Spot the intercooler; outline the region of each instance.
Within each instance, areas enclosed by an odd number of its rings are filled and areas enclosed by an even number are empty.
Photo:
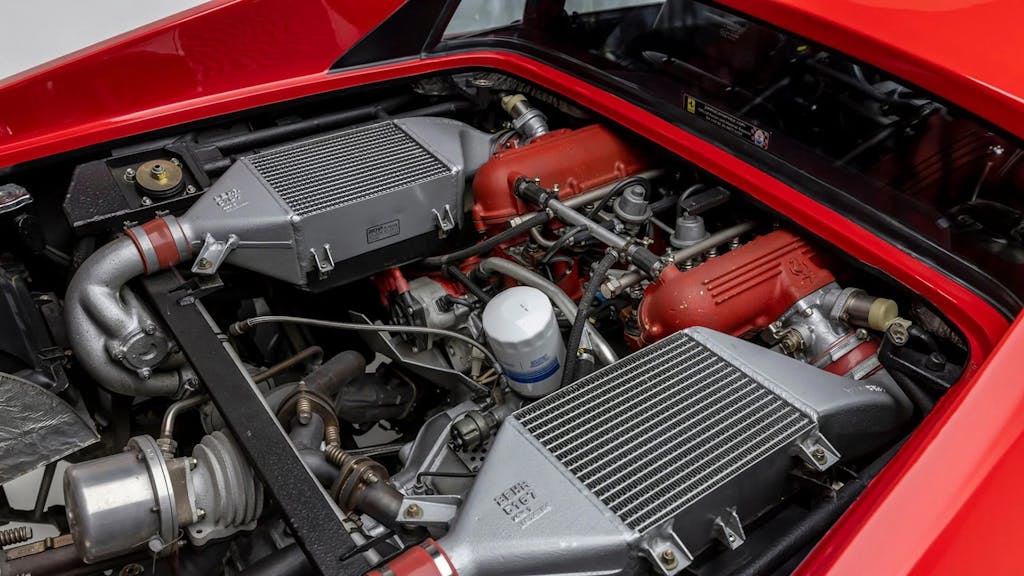
[[[452,531],[441,542],[460,574],[634,574],[642,568],[641,555],[664,574],[676,574],[716,539],[730,549],[743,544],[744,526],[790,493],[789,473],[796,465],[824,471],[842,456],[873,450],[889,439],[906,417],[906,402],[892,386],[844,379],[741,340],[699,327],[675,334],[514,413],[503,425]]]
[[[324,135],[253,154],[236,162],[179,221],[191,243],[202,244],[192,272],[211,275],[225,262],[300,286],[315,288],[329,287],[434,253],[445,236],[463,224],[465,182],[491,154],[494,137],[457,121],[441,118],[419,117],[379,122]]]

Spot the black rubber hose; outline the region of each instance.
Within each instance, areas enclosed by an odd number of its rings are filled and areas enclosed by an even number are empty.
[[[873,478],[876,477],[903,445],[902,440],[861,471],[858,477],[848,482],[836,492],[834,498],[809,512],[806,517],[789,531],[777,538],[770,547],[762,552],[748,564],[733,572],[730,576],[761,576],[772,573],[798,553],[822,537],[867,487]]]
[[[578,352],[580,347],[585,326],[589,320],[590,313],[593,308],[593,301],[608,272],[617,260],[617,255],[609,250],[593,269],[591,276],[586,286],[574,320],[567,345],[565,364],[563,371],[562,383],[563,387],[575,381],[578,362]]]
[[[486,304],[491,300],[491,296],[489,295],[469,277],[465,274],[456,265],[449,265],[445,267],[445,275],[461,284],[467,289],[466,290],[482,302]]]
[[[314,573],[304,554],[297,544],[291,544],[257,561],[241,572],[242,576],[301,576]]]
[[[388,116],[391,118],[403,118],[425,116],[447,115],[469,110],[473,109],[476,106],[471,102],[460,100],[431,105],[421,108],[403,112]]]
[[[541,212],[513,227],[503,231],[475,245],[444,255],[426,258],[422,261],[423,265],[435,267],[443,267],[449,264],[454,264],[471,257],[481,255],[493,249],[502,244],[528,232],[531,228],[545,224],[550,220],[550,216],[545,212]]]
[[[650,191],[650,185],[648,179],[638,176],[634,176],[621,181],[614,186],[611,191],[607,194],[586,214],[587,218],[592,219],[610,202],[612,198],[622,193],[628,187],[632,185],[643,185],[648,195]]]
[[[243,134],[221,138],[211,142],[222,154],[227,155],[316,133],[340,127],[360,121],[372,119],[379,114],[388,112],[409,101],[411,97],[401,96],[381,101],[373,105],[331,113],[288,124],[263,129]]]
[[[336,396],[341,387],[365,373],[366,363],[364,357],[358,352],[349,350],[339,353],[323,364],[303,379],[308,388],[332,399]]]
[[[930,412],[934,408],[935,402],[921,387],[908,376],[894,370],[887,371],[903,392],[912,402],[922,418]]]
[[[546,265],[557,252],[574,236],[586,230],[586,228],[582,226],[575,226],[568,229],[556,240],[547,249],[538,261],[539,265]]]

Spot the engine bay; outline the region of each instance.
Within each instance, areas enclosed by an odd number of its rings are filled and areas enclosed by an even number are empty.
[[[52,524],[61,534],[45,546],[6,547],[0,574],[89,574],[138,566],[137,574],[570,574],[774,574],[793,567],[880,470],[944,391],[958,382],[969,355],[963,336],[927,301],[716,177],[559,97],[520,79],[491,72],[462,72],[270,107],[29,165],[5,173],[0,188],[4,333],[0,341],[0,486],[36,468],[45,468],[40,493],[49,493],[58,461],[65,461],[62,505],[39,504],[20,519]],[[28,533],[0,530],[0,544],[18,544]]]

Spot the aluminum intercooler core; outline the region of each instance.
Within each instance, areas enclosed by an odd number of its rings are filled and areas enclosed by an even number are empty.
[[[642,571],[643,557],[663,574],[677,574],[716,539],[731,549],[744,543],[744,525],[774,506],[792,490],[789,472],[797,466],[826,470],[844,454],[877,449],[906,419],[905,398],[895,399],[890,386],[844,379],[742,340],[699,327],[677,333],[520,410],[505,420],[451,532],[441,542],[461,575],[632,574]]]
[[[452,189],[453,167],[429,150],[394,122],[383,122],[285,146],[243,159],[267,184],[297,216],[306,217],[439,179]]]
[[[629,527],[641,533],[680,513],[714,488],[741,473],[745,468],[791,445],[816,427],[809,416],[696,340],[683,334],[649,347],[606,369],[514,414],[523,429]]]
[[[180,220],[190,241],[202,244],[193,273],[212,274],[225,262],[297,285],[313,288],[329,287],[434,253],[448,233],[462,225],[465,181],[491,155],[493,136],[451,119],[420,117],[380,122],[327,134],[257,153],[237,161]]]

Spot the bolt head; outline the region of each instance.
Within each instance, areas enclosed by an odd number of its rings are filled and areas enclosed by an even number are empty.
[[[153,203],[152,199],[147,196],[145,196],[141,198],[141,204],[147,206],[151,205]]]
[[[404,515],[406,518],[415,519],[421,518],[423,514],[423,510],[419,505],[415,504],[411,504],[405,509]]]
[[[206,513],[205,509],[201,508],[197,508],[196,511],[196,515],[200,520],[205,518],[207,513]]]

